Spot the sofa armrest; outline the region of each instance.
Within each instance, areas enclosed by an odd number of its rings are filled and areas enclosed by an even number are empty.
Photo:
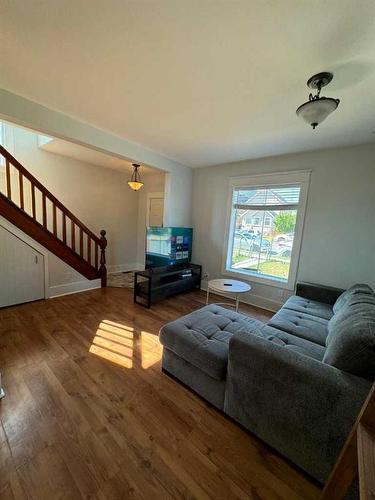
[[[345,291],[344,289],[336,288],[323,285],[310,283],[298,282],[296,285],[296,295],[312,300],[325,303],[332,305],[336,302],[337,298]]]
[[[322,482],[326,479],[368,393],[372,384],[361,378],[348,374],[328,365],[255,335],[242,333],[233,335],[230,341],[225,404],[225,412],[318,480]]]

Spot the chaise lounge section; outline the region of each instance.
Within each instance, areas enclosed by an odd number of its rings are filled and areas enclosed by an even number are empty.
[[[266,324],[250,317],[212,304],[163,326],[160,332],[160,340],[164,347],[162,364],[163,370],[172,375],[266,442],[322,483],[326,480],[375,378],[375,294],[368,285],[355,285],[346,291],[320,285],[299,283],[296,288],[296,292]]]

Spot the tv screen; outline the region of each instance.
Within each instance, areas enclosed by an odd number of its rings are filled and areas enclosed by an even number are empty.
[[[171,227],[148,227],[146,234],[146,268],[157,267],[180,264],[189,263],[191,259],[193,228]]]

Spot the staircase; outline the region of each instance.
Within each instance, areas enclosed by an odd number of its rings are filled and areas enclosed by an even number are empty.
[[[4,170],[0,184],[0,215],[9,221],[85,277],[90,280],[101,278],[102,287],[106,286],[107,276],[105,251],[107,244],[106,231],[102,230],[99,237],[92,232],[57,199],[4,148],[0,145],[0,171]]]

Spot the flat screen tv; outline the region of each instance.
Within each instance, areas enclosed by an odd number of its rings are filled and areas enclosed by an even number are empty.
[[[146,234],[146,268],[150,268],[187,263],[191,260],[193,228],[173,227],[148,227]]]

